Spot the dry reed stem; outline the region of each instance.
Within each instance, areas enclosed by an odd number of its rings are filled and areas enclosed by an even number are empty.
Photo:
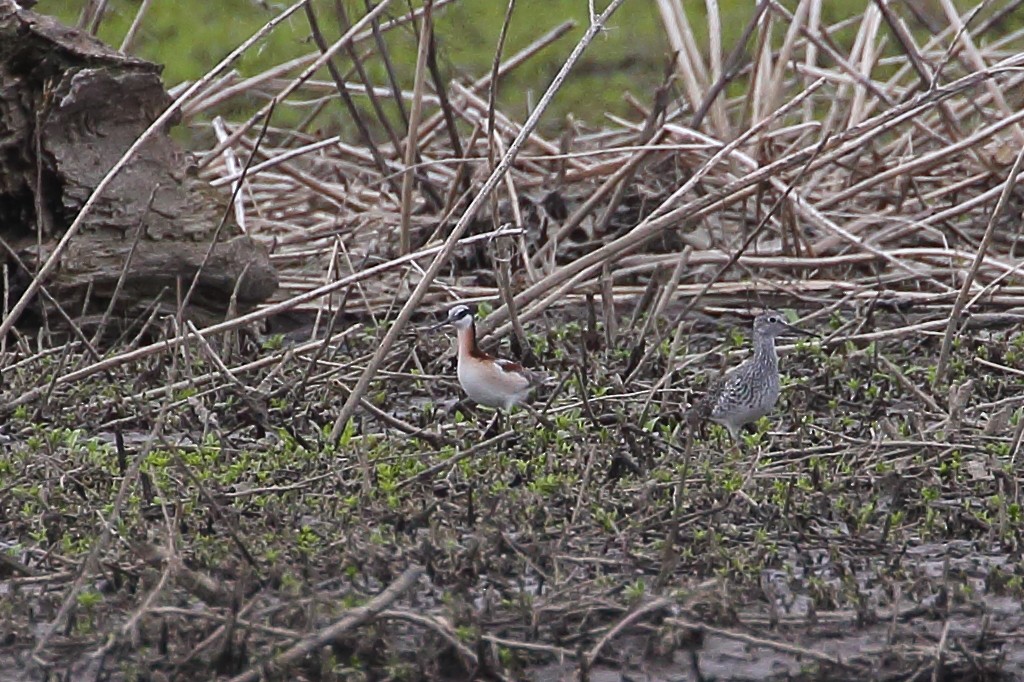
[[[575,22],[567,21],[558,25],[501,64],[499,71],[499,77],[507,74],[562,37],[575,26]],[[425,120],[420,129],[420,133],[423,137],[420,142],[424,147],[433,141],[433,132],[444,120],[443,112],[438,112]],[[493,77],[489,74],[478,79],[469,85],[468,89],[474,93],[490,86]]]
[[[223,149],[236,141],[259,121],[266,120],[277,106],[284,101],[337,54],[357,39],[367,35],[363,30],[367,24],[371,23],[389,4],[392,0],[382,0],[377,6],[352,26],[336,41],[307,66],[298,76],[291,81],[265,105],[240,126],[229,138],[220,142],[202,158],[198,160],[198,168],[203,168],[217,158]],[[305,1],[298,4],[305,5]]]
[[[424,12],[418,46],[414,77],[413,100],[409,118],[404,161],[406,167],[403,174],[401,190],[401,209],[399,247],[400,256],[408,254],[411,250],[410,222],[412,206],[412,191],[414,175],[414,165],[417,154],[417,132],[422,112],[422,98],[424,87],[427,56],[433,30],[432,12],[432,0],[427,0],[424,6]]]
[[[933,387],[941,385],[944,381],[953,338],[966,302],[990,244],[994,228],[1005,209],[1024,162],[1024,146],[1016,158],[1007,178],[1003,183],[997,204],[993,210],[969,271],[966,276],[951,311],[944,335],[936,368]]]
[[[695,110],[699,108],[703,91],[707,88],[704,64],[682,5],[668,0],[658,0],[658,7],[678,64],[678,73],[683,83],[691,107]]]
[[[142,0],[126,33],[119,48],[119,51],[126,54],[132,53],[134,47],[133,43],[144,18],[153,0]]]
[[[412,566],[407,569],[383,591],[365,604],[351,609],[345,616],[329,626],[300,641],[268,662],[253,667],[243,673],[232,678],[230,682],[254,682],[265,677],[278,669],[286,669],[311,653],[335,641],[350,630],[374,619],[412,588],[423,574],[424,568],[417,566]]]

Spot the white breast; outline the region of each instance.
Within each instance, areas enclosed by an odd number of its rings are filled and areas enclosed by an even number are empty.
[[[506,372],[493,363],[469,359],[464,360],[460,356],[457,373],[460,384],[468,396],[477,403],[492,407],[508,409],[526,399],[531,389],[529,382],[525,377],[513,372]]]

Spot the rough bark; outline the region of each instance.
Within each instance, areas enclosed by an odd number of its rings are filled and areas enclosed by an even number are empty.
[[[13,297],[52,250],[103,176],[171,101],[160,80],[160,66],[119,53],[91,36],[19,7],[11,0],[0,0],[0,240],[0,264],[6,260],[8,275],[3,285]],[[88,215],[45,287],[51,296],[86,327],[107,309],[122,272],[125,280],[112,308],[121,320],[133,318],[155,305],[176,312],[177,298],[202,266],[195,297],[185,314],[200,323],[222,319],[233,294],[242,310],[267,299],[277,287],[277,277],[264,246],[242,233],[231,220],[219,230],[228,199],[190,171],[191,158],[163,130],[151,139],[114,180]],[[39,313],[48,303],[40,297],[33,308]],[[212,240],[218,241],[207,260]]]

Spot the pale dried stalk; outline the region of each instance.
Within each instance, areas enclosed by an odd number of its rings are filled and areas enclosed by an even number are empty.
[[[809,10],[807,20],[808,33],[815,34],[820,32],[821,9],[822,0],[810,0],[811,4]],[[809,74],[817,68],[817,45],[812,42],[807,42],[804,47],[805,55],[804,66]],[[815,120],[813,103],[809,100],[804,103],[803,117],[805,124]],[[805,88],[809,86],[810,82],[809,77],[804,79]]]
[[[242,168],[232,148],[225,148],[223,155],[224,164],[230,175],[239,178],[232,182],[232,188],[233,206],[236,223],[243,234],[247,232],[245,215],[244,198],[239,186],[242,181]],[[225,140],[228,134],[223,119],[218,116],[213,119],[213,127],[218,140]]]
[[[134,39],[149,8],[153,0],[142,0],[130,26],[122,41],[119,51],[126,54],[130,53],[134,46]]]
[[[723,76],[721,32],[721,21],[718,0],[705,0],[708,21],[707,25],[709,46],[709,53],[710,83],[717,83]],[[726,112],[723,98],[716,98],[711,106],[710,113],[712,124],[717,135],[723,139],[731,139],[733,136]]]
[[[198,168],[203,168],[217,158],[225,147],[233,144],[259,122],[264,120],[280,103],[284,101],[326,64],[339,52],[347,47],[359,37],[373,35],[362,30],[386,9],[392,0],[381,0],[379,4],[352,26],[334,43],[314,60],[296,77],[264,106],[246,121],[238,125],[236,131],[224,141],[220,142],[202,158],[197,162]],[[305,6],[304,0],[298,6]]]
[[[307,55],[291,60],[243,81],[212,96],[207,100],[197,100],[182,109],[183,116],[188,118],[246,92],[273,81],[295,70],[322,61],[323,55],[319,52],[314,52]],[[380,30],[385,31],[410,22],[422,17],[423,8],[417,8],[411,12],[396,18],[380,26]],[[352,44],[364,42],[373,37],[373,30],[368,30],[356,34],[352,40]],[[436,0],[434,9],[438,9],[457,0]],[[219,154],[220,150],[215,148],[210,154]],[[371,18],[380,15],[375,9]]]
[[[957,37],[964,47],[968,62],[977,70],[981,71],[987,69],[987,64],[976,46],[969,32],[961,20],[959,14],[949,0],[939,0],[950,24],[957,32]],[[1011,115],[1013,111],[1007,102],[1002,92],[994,81],[986,81],[985,85],[997,106],[1005,116]],[[1024,146],[1024,133],[1019,126],[1014,126],[1012,131],[1017,144]]]
[[[575,27],[575,22],[566,21],[551,30],[503,62],[498,71],[500,77],[505,75],[524,63],[530,58],[559,39]],[[443,122],[443,112],[438,112],[424,121],[420,128],[419,133],[422,137],[420,142],[421,146],[426,146],[433,142],[437,129]],[[469,91],[477,93],[491,85],[491,75],[489,74],[478,79],[468,86]]]
[[[700,75],[704,73],[704,68],[683,8],[679,0],[658,0],[658,8],[668,35],[669,42],[676,54],[679,74],[683,82],[685,93],[693,110],[699,109],[706,84],[701,82]]]
[[[907,176],[929,170],[946,161],[960,152],[973,149],[1005,128],[1024,120],[1024,109],[1007,118],[995,122],[979,130],[970,136],[959,141],[926,153],[877,174],[867,177],[858,183],[825,198],[819,205],[823,209],[828,209],[847,201],[873,187],[887,183],[900,176]]]
[[[412,565],[384,590],[363,605],[349,609],[345,616],[330,625],[304,638],[286,650],[277,655],[272,661],[255,665],[243,673],[232,678],[230,682],[254,682],[265,677],[268,672],[275,669],[283,670],[300,661],[311,653],[332,642],[337,640],[347,632],[375,618],[397,600],[414,587],[425,571],[421,566]]]
[[[411,251],[410,220],[412,205],[412,190],[415,173],[413,167],[415,163],[417,151],[417,130],[422,112],[422,96],[424,87],[427,55],[432,29],[432,0],[426,0],[418,47],[413,90],[414,96],[409,118],[409,127],[406,139],[403,178],[401,192],[400,255],[406,255]]]
[[[765,107],[765,112],[772,112],[777,108],[779,99],[781,97],[785,78],[787,74],[800,30],[806,21],[812,0],[801,0],[792,21],[787,29],[783,44],[776,62],[775,69],[772,75],[768,89]]]
[[[864,81],[871,82],[871,74],[881,48],[875,49],[882,18],[881,13],[877,6],[873,4],[866,10],[858,37],[864,37],[860,42],[859,69]],[[846,126],[851,127],[861,122],[867,116],[867,108],[865,103],[870,93],[863,85],[858,85],[854,91],[854,99],[849,108],[849,114]]]
[[[650,239],[654,234],[681,219],[693,220],[706,212],[712,204],[720,206],[749,194],[752,188],[761,180],[770,181],[782,168],[797,168],[802,166],[810,156],[817,155],[810,168],[821,168],[848,153],[863,146],[886,131],[914,118],[922,111],[930,109],[944,99],[973,86],[996,73],[1024,61],[1024,55],[1017,55],[1002,62],[983,72],[973,73],[950,84],[903,103],[830,140],[825,152],[821,152],[818,145],[801,150],[783,159],[775,161],[731,184],[732,192],[713,199],[701,198],[660,215],[661,208],[626,234],[554,272],[519,295],[517,302],[529,300],[537,303],[523,308],[523,319],[528,320],[544,307],[538,300],[543,292],[565,293],[567,288],[605,261]],[[487,322],[493,325],[504,321],[503,311],[499,309]],[[834,232],[855,242],[859,239],[839,228]],[[805,204],[807,213],[819,220],[813,207]],[[677,192],[661,205],[668,206],[681,193]],[[507,334],[507,329],[502,326],[497,332]],[[543,299],[548,302],[557,296],[552,295]]]
[[[755,126],[772,115],[767,101],[771,78],[773,53],[770,40],[774,18],[773,14],[766,12],[760,18],[756,53],[757,57],[752,67],[752,79],[747,92],[747,99],[751,125]]]
[[[453,88],[458,95],[462,97],[471,108],[461,111],[466,121],[474,125],[486,121],[488,113],[488,106],[486,101],[461,84],[453,83]],[[554,156],[560,153],[557,145],[547,140],[533,131],[527,138],[530,143],[538,148],[542,153]],[[495,124],[503,133],[514,136],[519,134],[521,128],[500,112],[495,112]],[[576,157],[569,157],[568,162],[578,169],[584,170],[589,167],[585,162]],[[538,166],[537,170],[541,170]]]
[[[987,251],[996,225],[1005,209],[1024,162],[1024,147],[1022,147],[1016,158],[1007,178],[1002,186],[998,202],[993,210],[974,261],[964,280],[951,312],[944,334],[932,387],[941,385],[944,381],[954,334],[960,322],[960,317]]]

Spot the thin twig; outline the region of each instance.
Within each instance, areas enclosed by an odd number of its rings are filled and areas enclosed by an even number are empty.
[[[425,570],[419,566],[411,566],[383,591],[364,605],[352,609],[343,617],[331,625],[300,641],[265,664],[255,666],[243,673],[232,678],[231,682],[254,682],[280,671],[284,671],[313,652],[337,640],[346,633],[376,618],[385,610],[416,585]]]
[[[955,331],[960,322],[961,315],[991,242],[994,230],[1007,205],[1015,187],[1018,175],[1024,165],[1024,147],[1022,147],[1003,185],[998,201],[991,214],[973,263],[965,276],[957,298],[953,305],[943,338],[932,386],[938,386],[944,381]]]

